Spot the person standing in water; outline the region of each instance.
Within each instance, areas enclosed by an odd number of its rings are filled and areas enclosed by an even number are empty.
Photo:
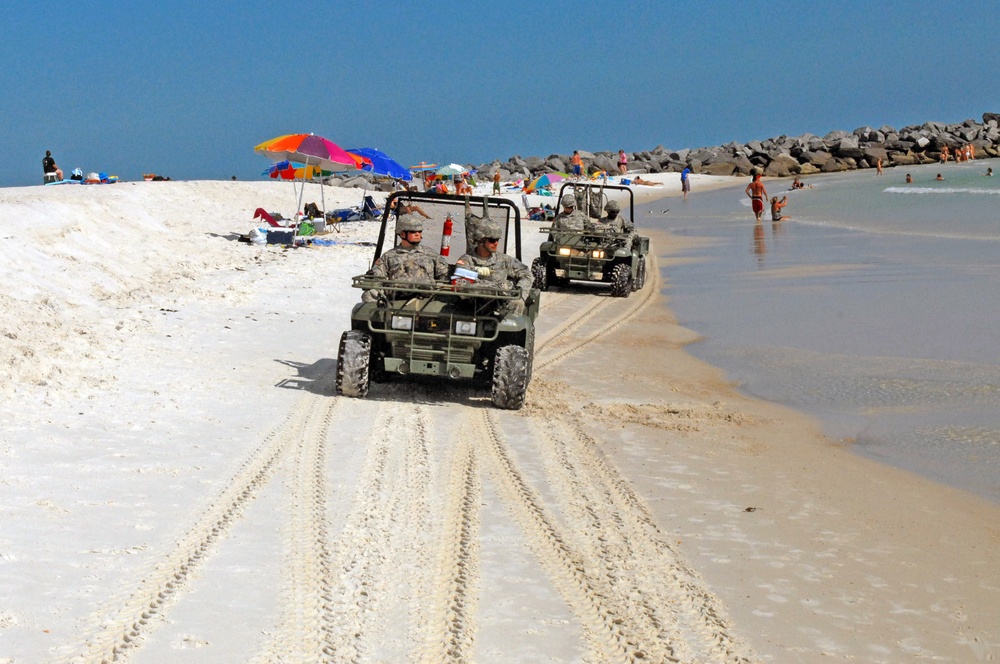
[[[761,181],[761,175],[758,173],[753,176],[752,182],[746,187],[745,192],[750,199],[757,223],[759,223],[763,214],[765,201],[768,196],[766,189]]]

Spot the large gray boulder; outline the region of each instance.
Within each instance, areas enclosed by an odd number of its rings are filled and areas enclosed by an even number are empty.
[[[591,164],[601,170],[606,171],[609,173],[618,173],[617,160],[605,155],[597,155],[593,160]]]
[[[764,172],[765,176],[774,177],[787,177],[787,176],[800,173],[801,169],[798,160],[788,155],[779,155],[766,166]]]
[[[848,170],[848,166],[846,161],[838,158],[835,158],[828,161],[821,166],[820,167],[821,172],[827,173],[836,172],[840,172]]]
[[[551,168],[553,172],[568,172],[567,163],[557,156],[553,156],[546,160],[546,165]]]
[[[915,154],[911,152],[891,152],[888,154],[893,165],[901,166],[904,165],[913,165],[918,163],[918,160]]]
[[[832,159],[834,158],[828,151],[805,151],[798,158],[801,163],[809,163],[817,167],[820,167]]]
[[[711,175],[728,176],[733,175],[736,170],[735,165],[732,161],[718,161],[713,163],[703,165],[699,172],[705,174]]]
[[[829,146],[834,146],[842,139],[851,135],[850,133],[842,130],[834,130],[825,135],[822,140]]]
[[[843,158],[847,158],[858,159],[862,158],[864,154],[860,147],[858,136],[850,135],[841,138],[832,150],[835,156]]]
[[[863,148],[863,158],[870,164],[875,165],[880,158],[885,164],[888,160],[888,154],[884,147],[880,145],[868,145]]]

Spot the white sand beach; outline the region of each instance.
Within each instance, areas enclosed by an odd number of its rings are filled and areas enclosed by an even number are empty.
[[[5,379],[0,390],[0,664],[47,662],[618,662],[986,662],[1000,656],[1000,507],[868,460],[821,436],[816,422],[802,414],[740,395],[719,371],[684,352],[696,335],[678,324],[669,308],[669,256],[684,238],[651,233],[657,265],[646,287],[624,300],[600,290],[545,293],[538,322],[534,374],[523,411],[493,410],[487,394],[461,386],[392,381],[360,400],[335,396],[337,342],[360,295],[349,279],[368,268],[379,224],[353,221],[330,235],[334,245],[293,248],[240,244],[256,207],[291,213],[295,203],[288,183],[195,181],[0,189],[0,353]],[[633,187],[640,202],[681,195],[678,174],[655,174],[662,187]],[[358,205],[361,190],[325,188],[327,208]],[[746,180],[694,175],[691,194]],[[537,253],[538,224],[525,222],[525,247]]]

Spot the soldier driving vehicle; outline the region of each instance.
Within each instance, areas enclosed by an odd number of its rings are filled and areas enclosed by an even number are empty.
[[[371,270],[353,279],[353,286],[364,290],[362,301],[352,310],[350,328],[342,335],[338,359],[337,390],[340,395],[366,397],[372,381],[381,382],[394,375],[420,375],[452,380],[465,380],[490,387],[492,403],[498,408],[517,409],[523,406],[533,359],[534,321],[538,313],[540,294],[532,285],[530,273],[520,261],[520,217],[518,208],[505,199],[483,197],[481,215],[472,214],[466,200],[459,196],[431,193],[399,192],[428,212],[427,221],[404,213],[395,224],[395,235],[390,235],[392,193],[387,201]],[[447,257],[454,234],[456,242],[475,241],[474,248],[450,266]],[[464,229],[453,223],[452,214],[458,215],[466,204]],[[440,253],[427,248],[440,243]],[[511,244],[515,256],[506,253]]]
[[[562,187],[559,197],[564,210],[554,221],[551,227],[540,229],[549,236],[539,247],[539,257],[532,262],[531,270],[536,288],[544,292],[552,286],[564,286],[572,280],[608,283],[613,297],[625,297],[644,286],[646,274],[646,258],[649,248],[649,238],[638,235],[634,229],[634,198],[630,188],[616,185],[598,185],[569,183]],[[628,216],[622,216],[622,200],[627,201]],[[603,208],[605,215],[595,220]]]

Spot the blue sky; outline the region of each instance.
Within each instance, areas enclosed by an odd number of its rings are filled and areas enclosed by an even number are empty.
[[[303,132],[324,135],[344,147],[378,147],[406,164],[422,161],[479,163],[496,158],[603,150],[695,147],[888,123],[897,127],[931,120],[957,122],[1000,110],[998,87],[1000,8],[995,2],[625,2],[610,0],[571,3],[463,2],[452,3],[138,0],[131,2],[9,2],[1,7],[0,80],[3,137],[7,158],[0,165],[0,187],[41,183],[41,159],[48,148],[64,170],[105,171],[131,181],[150,171],[178,179],[257,179],[270,162],[251,151],[255,144],[281,134]]]

